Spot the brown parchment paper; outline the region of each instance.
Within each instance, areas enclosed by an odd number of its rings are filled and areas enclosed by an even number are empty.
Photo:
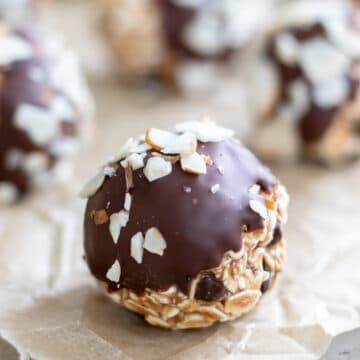
[[[85,204],[75,197],[85,179],[92,175],[101,162],[116,151],[127,137],[144,131],[147,125],[169,127],[175,122],[189,120],[207,113],[226,126],[235,127],[242,139],[250,128],[243,91],[240,83],[228,83],[219,94],[205,99],[185,99],[155,95],[148,91],[122,89],[114,77],[101,75],[91,83],[98,108],[93,140],[85,148],[77,161],[75,177],[67,184],[34,194],[17,206],[9,209],[0,209],[0,360],[15,359],[18,353],[25,359],[78,360],[150,359],[204,359],[285,360],[318,359],[336,334],[360,326],[360,277],[358,260],[360,253],[360,185],[360,163],[332,171],[304,164],[286,168],[273,169],[287,187],[291,197],[289,220],[285,233],[288,241],[288,255],[287,267],[273,291],[263,299],[256,310],[242,319],[203,330],[171,332],[150,327],[141,318],[122,309],[105,298],[96,287],[82,259],[82,213]],[[74,16],[69,7],[79,12],[85,2],[62,4],[56,9],[57,25],[68,16]],[[68,22],[64,20],[61,26],[69,31]],[[85,6],[84,14],[91,10]]]

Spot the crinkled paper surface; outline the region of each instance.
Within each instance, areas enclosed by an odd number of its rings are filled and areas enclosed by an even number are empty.
[[[92,84],[98,107],[97,119],[93,139],[81,155],[76,166],[76,177],[67,184],[32,196],[16,207],[0,210],[0,359],[17,359],[19,353],[37,360],[150,359],[203,359],[286,360],[317,359],[325,352],[334,335],[360,326],[359,224],[360,214],[360,163],[335,170],[328,170],[305,164],[288,168],[273,169],[288,188],[292,200],[285,234],[288,242],[288,258],[286,270],[280,277],[275,289],[265,297],[254,312],[239,320],[202,330],[171,332],[151,327],[139,317],[124,310],[104,297],[96,287],[88,272],[82,259],[82,215],[84,203],[75,197],[84,180],[93,174],[100,163],[117,150],[128,136],[142,132],[148,125],[169,127],[173,123],[195,118],[205,113],[227,126],[236,127],[240,136],[246,134],[248,127],[247,116],[242,110],[243,99],[241,87],[232,84],[214,98],[205,100],[163,99],[133,90],[121,90],[116,80],[97,81]]]

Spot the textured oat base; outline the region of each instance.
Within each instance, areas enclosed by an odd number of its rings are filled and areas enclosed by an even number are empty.
[[[143,315],[146,321],[153,325],[165,328],[177,329],[200,328],[209,326],[218,321],[227,321],[232,320],[249,312],[257,305],[262,296],[261,285],[270,278],[270,288],[274,285],[277,274],[283,270],[285,258],[285,244],[284,239],[273,246],[268,246],[272,240],[276,224],[276,220],[282,224],[286,221],[286,214],[288,199],[285,188],[278,185],[271,194],[263,194],[269,214],[266,221],[264,229],[249,233],[243,233],[243,247],[239,253],[226,252],[220,265],[216,268],[204,271],[214,273],[217,279],[221,280],[225,286],[227,293],[218,301],[208,302],[195,299],[196,288],[200,275],[192,281],[188,296],[180,291],[176,286],[172,286],[166,291],[155,291],[147,288],[144,294],[138,295],[129,289],[122,288],[115,292],[106,293],[112,300],[124,306],[128,309]],[[101,284],[106,290],[106,283]]]

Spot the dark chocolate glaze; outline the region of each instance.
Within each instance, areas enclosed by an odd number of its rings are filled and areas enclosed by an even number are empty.
[[[170,53],[177,58],[182,59],[187,59],[219,61],[224,61],[230,58],[235,49],[231,47],[227,47],[221,52],[212,56],[201,53],[187,46],[182,39],[182,35],[187,25],[189,25],[194,19],[197,16],[208,7],[213,5],[215,0],[204,0],[203,3],[196,8],[192,7],[186,7],[177,5],[174,1],[168,0],[158,0],[160,7],[163,19],[164,36]],[[220,20],[221,18],[221,14],[219,14]]]
[[[141,293],[147,288],[155,290],[166,290],[172,285],[177,285],[184,293],[188,293],[189,282],[201,272],[219,266],[225,253],[230,250],[239,251],[242,246],[241,232],[245,227],[248,232],[263,228],[265,222],[249,208],[250,198],[264,202],[262,197],[248,192],[249,188],[257,182],[265,192],[270,192],[277,183],[277,179],[246,149],[230,140],[217,143],[199,143],[197,151],[202,154],[210,155],[214,163],[207,167],[207,175],[191,175],[182,171],[179,163],[174,164],[171,174],[151,183],[146,180],[142,168],[134,172],[134,187],[131,191],[133,196],[129,222],[122,230],[118,243],[114,244],[109,231],[109,224],[96,225],[91,218],[91,212],[95,210],[106,209],[109,216],[122,209],[126,190],[124,171],[123,167],[118,167],[115,176],[106,179],[100,189],[88,201],[84,223],[85,235],[85,251],[88,264],[92,273],[96,278],[109,284],[109,290],[115,290],[120,286]],[[154,255],[145,250],[142,264],[137,264],[130,254],[130,238],[139,231],[144,233],[151,227],[157,227],[167,241],[167,247],[163,256]],[[196,296],[219,297],[222,291],[219,284],[213,285],[208,275]],[[113,283],[106,278],[106,273],[117,258],[121,265],[121,275],[120,284]],[[210,190],[214,184],[220,184],[220,190],[213,195]],[[225,174],[221,174],[217,166],[223,166]],[[192,188],[190,193],[184,192],[184,186]],[[214,288],[210,295],[206,295],[209,288]]]
[[[27,60],[14,62],[6,67],[0,68],[0,72],[2,76],[2,82],[0,88],[0,181],[9,182],[15,185],[21,194],[27,193],[31,185],[31,180],[25,172],[19,169],[8,169],[5,164],[5,159],[7,150],[16,149],[26,153],[37,151],[46,154],[49,160],[49,170],[53,167],[56,162],[56,157],[49,153],[48,147],[52,144],[41,146],[33,143],[31,139],[25,131],[14,126],[14,119],[17,108],[22,104],[30,104],[42,108],[47,108],[54,96],[59,96],[64,97],[72,107],[73,105],[70,100],[62,92],[55,88],[50,79],[50,74],[51,70],[54,66],[54,59],[48,56],[41,40],[41,36],[37,33],[29,30],[18,30],[13,33],[22,38],[31,44],[35,52],[34,56]],[[78,132],[78,119],[74,119],[74,122],[65,121],[61,123],[62,135],[75,136]],[[29,77],[29,72],[34,69],[40,69],[44,77],[39,81],[35,81]]]
[[[319,107],[312,99],[308,110],[298,122],[298,128],[302,141],[307,144],[320,140],[327,130],[332,124],[339,109],[343,104],[327,108]],[[275,40],[271,39],[268,51],[268,55],[270,59],[275,65],[278,71],[280,78],[280,91],[279,96],[282,102],[289,99],[288,86],[294,81],[298,79],[304,80],[308,87],[311,95],[312,86],[299,65],[289,66],[280,62],[275,53]],[[318,37],[327,38],[326,29],[322,23],[315,23],[305,27],[294,27],[285,29],[284,32],[292,34],[300,43]],[[350,86],[350,90],[346,102],[353,100],[360,85],[358,80],[352,78],[350,72],[347,77]],[[278,109],[275,106],[274,112]]]

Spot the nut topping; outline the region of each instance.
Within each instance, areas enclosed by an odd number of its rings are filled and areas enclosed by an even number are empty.
[[[109,280],[116,283],[120,281],[121,272],[121,268],[120,264],[118,260],[115,260],[115,261],[109,270],[107,271],[106,276]]]
[[[197,153],[187,156],[181,157],[181,166],[182,170],[188,173],[198,175],[202,174],[206,174],[207,170],[206,169],[206,165],[205,161],[203,157]]]
[[[170,162],[167,161],[160,157],[153,157],[148,160],[144,170],[144,174],[150,183],[151,182],[157,180],[170,174],[172,170],[172,166]]]
[[[141,232],[137,232],[131,239],[131,255],[135,260],[138,264],[142,263],[143,255],[143,250],[144,238],[142,233]]]
[[[129,214],[126,210],[122,210],[117,213],[112,214],[110,217],[110,224],[109,229],[112,237],[115,244],[117,243],[120,235],[121,229],[121,228],[126,226],[128,222],[129,218]]]
[[[167,246],[166,242],[159,230],[157,228],[153,227],[148,230],[147,231],[145,235],[144,248],[145,249],[150,252],[156,254],[162,257]]]

